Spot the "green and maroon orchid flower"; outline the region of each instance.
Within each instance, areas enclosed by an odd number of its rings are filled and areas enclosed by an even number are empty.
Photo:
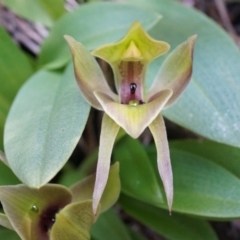
[[[125,37],[116,43],[106,45],[94,50],[91,55],[82,44],[76,41],[71,36],[65,36],[71,50],[73,58],[75,74],[80,89],[87,102],[97,109],[105,111],[102,124],[99,153],[97,168],[97,174],[93,197],[93,211],[96,212],[98,204],[100,200],[107,181],[110,163],[110,159],[114,141],[121,126],[131,137],[136,138],[148,127],[152,133],[155,141],[158,157],[158,169],[163,183],[167,198],[169,209],[171,210],[173,195],[173,179],[166,132],[161,110],[165,109],[174,103],[186,87],[191,77],[192,71],[193,48],[196,36],[193,36],[176,48],[167,58],[164,62],[150,89],[145,92],[144,85],[145,74],[148,66],[151,61],[168,51],[170,47],[168,43],[152,39],[144,30],[139,22],[135,22],[131,27]],[[93,56],[99,57],[109,63],[113,70],[115,79],[116,95],[110,88],[107,83],[101,70]]]
[[[75,184],[71,187],[69,189],[63,186],[55,184],[48,184],[38,189],[31,188],[23,184],[12,186],[0,186],[0,199],[5,213],[0,213],[0,225],[10,229],[16,231],[22,240],[67,240],[71,239],[88,240],[90,239],[90,228],[100,213],[107,210],[109,208],[117,201],[120,191],[119,164],[115,163],[110,170],[109,178],[96,214],[93,213],[92,204],[92,197],[95,179],[95,174],[92,175]]]

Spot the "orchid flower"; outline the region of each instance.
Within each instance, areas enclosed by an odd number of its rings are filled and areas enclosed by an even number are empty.
[[[87,102],[97,109],[105,112],[102,123],[98,161],[95,186],[93,196],[93,211],[96,212],[99,203],[108,178],[110,164],[110,160],[113,144],[120,127],[124,129],[131,137],[136,138],[144,131],[146,127],[149,127],[155,141],[157,152],[158,169],[165,189],[169,210],[171,211],[173,196],[173,179],[166,131],[163,118],[160,112],[174,103],[186,87],[191,78],[192,68],[193,50],[196,36],[193,36],[176,48],[166,59],[161,67],[159,72],[150,89],[146,92],[144,88],[144,82],[146,70],[150,62],[168,51],[170,47],[168,43],[152,39],[145,31],[139,22],[134,22],[124,38],[113,44],[105,45],[94,50],[91,55],[82,44],[76,41],[71,36],[65,36],[71,50],[73,58],[75,74],[78,85]],[[115,84],[117,94],[110,89],[101,70],[93,56],[100,58],[109,63],[114,72]]]
[[[119,164],[115,163],[111,167],[107,184],[97,211],[97,214],[93,214],[92,203],[92,193],[94,188],[95,174],[89,176],[69,188],[56,184],[47,184],[38,189],[31,188],[23,184],[12,186],[0,186],[0,200],[5,213],[0,213],[0,225],[10,229],[16,231],[22,240],[66,240],[73,239],[90,240],[90,229],[92,225],[96,220],[99,214],[112,206],[118,199],[120,191]]]

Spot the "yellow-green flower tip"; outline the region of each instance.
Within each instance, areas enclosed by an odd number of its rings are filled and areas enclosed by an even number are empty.
[[[145,30],[144,30],[139,22],[134,22],[127,33],[125,37],[119,41],[113,44],[108,44],[96,49],[92,53],[93,55],[98,57],[106,61],[111,64],[120,61],[141,61],[143,60],[147,62],[151,62],[153,60],[157,57],[167,52],[170,47],[168,43],[162,41],[158,41],[151,38]]]
[[[137,61],[141,60],[143,58],[141,53],[137,46],[135,45],[134,41],[131,41],[128,47],[125,51],[126,52],[123,52],[122,60],[131,61],[135,61],[133,60]]]

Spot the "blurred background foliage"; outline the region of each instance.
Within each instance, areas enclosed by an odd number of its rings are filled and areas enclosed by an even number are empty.
[[[93,240],[123,239],[136,240],[146,239],[157,240],[167,239],[176,240],[208,239],[233,240],[240,239],[240,151],[239,147],[240,137],[240,56],[239,52],[240,16],[240,1],[236,0],[137,0],[118,1],[32,0],[1,0],[0,7],[0,149],[11,152],[12,166],[16,174],[25,175],[39,160],[48,169],[56,171],[64,167],[52,181],[64,184],[68,186],[93,172],[96,164],[102,113],[92,109],[87,120],[89,107],[78,93],[71,66],[69,50],[62,36],[67,33],[80,41],[90,50],[105,43],[113,42],[121,38],[134,20],[139,20],[153,37],[169,42],[173,49],[191,35],[199,34],[195,52],[193,79],[185,94],[178,103],[165,112],[174,178],[174,199],[172,216],[168,213],[162,185],[157,173],[156,162],[156,152],[151,135],[147,129],[137,141],[120,133],[115,144],[112,161],[120,161],[120,175],[122,187],[121,197],[114,208],[101,215],[96,224],[92,227],[91,234]],[[11,129],[5,128],[5,134],[9,135],[11,131],[18,131],[19,137],[14,143],[3,145],[4,126],[10,107],[18,91],[24,85],[17,97],[8,118],[12,122]],[[20,183],[12,171],[0,162],[0,185]],[[151,63],[147,76],[146,88],[150,84],[165,56]],[[0,228],[0,239],[19,239],[14,232]],[[98,61],[111,85],[113,76],[110,68],[104,61]],[[31,141],[41,127],[50,131]],[[45,149],[40,148],[43,143],[53,149],[54,157]],[[20,102],[28,98],[29,106],[26,110]],[[37,112],[34,119],[28,116],[29,110]],[[54,174],[50,171],[45,179],[49,180]],[[22,171],[17,172],[22,163],[26,164]],[[41,124],[53,116],[45,127]],[[36,174],[42,175],[42,170],[34,170]],[[52,107],[45,115],[45,107]],[[67,87],[61,90],[60,83]],[[80,142],[77,136],[82,135]],[[86,128],[82,129],[87,121]],[[70,139],[69,144],[65,144]]]

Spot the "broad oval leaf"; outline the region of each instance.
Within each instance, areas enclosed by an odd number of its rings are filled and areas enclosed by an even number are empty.
[[[128,227],[128,230],[130,235],[132,239],[133,240],[147,240],[143,235],[138,232],[138,229],[134,230],[130,227]]]
[[[100,2],[100,3],[83,4],[76,10],[60,19],[51,31],[50,35],[43,44],[39,59],[39,65],[45,65],[49,68],[58,68],[66,64],[70,57],[70,52],[66,43],[62,35],[70,35],[89,49],[93,49],[104,44],[118,40],[125,34],[132,22],[138,20],[143,24],[144,28],[150,28],[160,20],[160,15],[154,12],[145,10],[134,6],[130,6],[125,4],[107,3]]]
[[[119,161],[120,165],[120,176],[122,192],[130,196],[152,204],[157,206],[164,201],[161,189],[158,184],[157,178],[161,179],[158,175],[158,177],[154,174],[154,170],[150,162],[149,158],[139,142],[134,140],[127,136],[122,139],[115,147],[113,153],[115,161]],[[158,158],[155,158],[156,163]]]
[[[48,27],[51,27],[53,24],[53,20],[41,4],[41,1],[37,0],[27,1],[29,0],[20,0],[22,1],[16,0],[2,0],[2,3],[10,9],[16,14],[28,20],[35,22],[39,22],[43,24]]]
[[[40,3],[44,9],[51,17],[51,18],[55,20],[61,17],[62,15],[66,13],[65,4],[65,0],[47,0],[49,1],[43,0],[34,0]]]
[[[216,235],[213,230],[207,222],[203,220],[197,219],[179,214],[173,212],[172,216],[169,216],[169,212],[146,204],[123,195],[120,199],[120,203],[124,210],[133,217],[150,228],[164,237],[169,240],[203,240],[216,240],[218,239]]]
[[[240,216],[240,179],[238,178],[232,173],[219,165],[204,158],[187,152],[174,149],[171,149],[171,156],[174,181],[174,190],[173,211],[194,215],[218,219],[222,218],[227,219],[236,218]],[[147,150],[152,163],[155,165],[154,159],[156,158],[156,152],[154,148],[150,147]],[[166,204],[161,207],[167,208]]]
[[[6,154],[10,167],[20,180],[29,186],[34,187],[40,187],[49,181],[62,167],[66,162],[77,144],[84,128],[89,112],[90,107],[82,97],[78,89],[73,73],[71,64],[63,75],[53,72],[43,70],[34,75],[23,87],[17,96],[11,109],[6,124],[4,141]]]
[[[19,236],[18,237],[17,233],[11,230],[5,229],[3,230],[2,228],[0,231],[0,239],[15,240],[21,240]]]
[[[234,147],[220,143],[215,142],[206,140],[205,141],[193,140],[185,140],[181,141],[171,141],[170,144],[170,148],[188,152],[205,158],[206,159],[214,162],[219,165],[223,167],[235,175],[240,179],[240,149],[236,147]]]
[[[12,102],[18,90],[27,78],[31,75],[33,70],[27,58],[16,45],[12,40],[5,30],[0,26],[0,74],[0,133],[0,150],[3,150],[3,132],[5,120],[9,109]]]
[[[175,105],[164,112],[166,117],[182,126],[213,140],[235,146],[240,147],[240,137],[240,77],[240,56],[239,49],[230,37],[215,23],[201,13],[193,9],[185,7],[181,4],[174,1],[164,0],[129,0],[137,5],[156,11],[163,16],[161,22],[154,27],[150,32],[153,37],[170,43],[172,51],[178,45],[194,34],[198,35],[195,48],[194,57],[194,68],[192,81],[186,91],[180,99]],[[148,80],[149,86],[160,67],[163,57],[154,62],[149,69]]]
[[[125,226],[116,213],[111,209],[106,212],[100,215],[96,222],[92,227],[91,231],[91,235],[94,239],[95,240],[122,240],[131,240],[131,238]]]
[[[8,166],[7,166],[1,162],[0,163],[0,185],[12,185],[20,183],[20,182]]]

